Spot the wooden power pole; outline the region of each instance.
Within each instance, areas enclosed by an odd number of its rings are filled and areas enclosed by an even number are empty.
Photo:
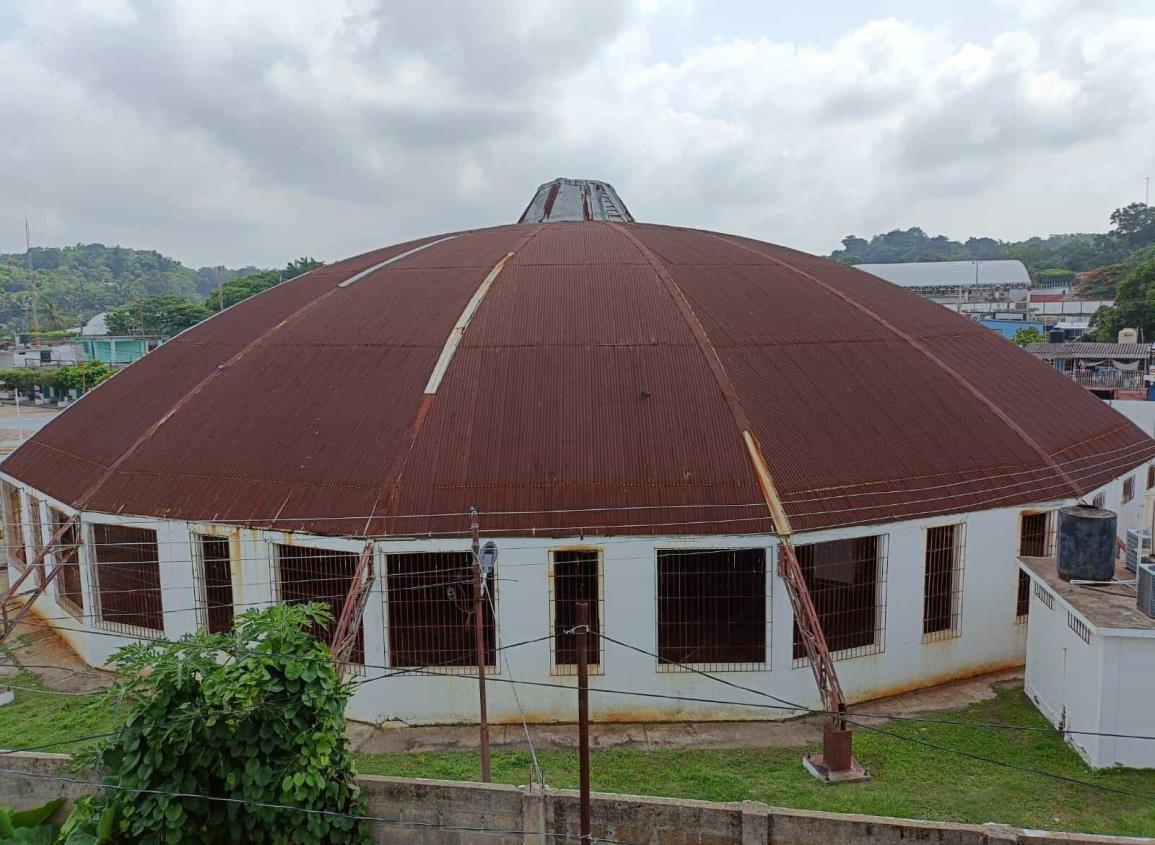
[[[469,510],[471,524],[473,563],[473,614],[476,660],[479,688],[479,712],[480,734],[481,775],[483,783],[491,783],[491,770],[487,708],[485,663],[486,655],[483,613],[483,595],[484,583],[481,565],[480,534],[478,512],[476,506],[471,506]]]
[[[589,606],[588,602],[578,602],[575,607],[576,613],[576,625],[574,632],[576,640],[578,678],[579,758],[580,818],[580,842],[587,843],[591,842],[591,810],[590,787],[588,688],[588,670]]]

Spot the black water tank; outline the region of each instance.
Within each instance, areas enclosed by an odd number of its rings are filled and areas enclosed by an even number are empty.
[[[1059,577],[1068,581],[1073,579],[1099,581],[1109,581],[1114,577],[1117,521],[1117,516],[1113,511],[1089,506],[1076,505],[1059,510],[1058,517],[1057,565]]]

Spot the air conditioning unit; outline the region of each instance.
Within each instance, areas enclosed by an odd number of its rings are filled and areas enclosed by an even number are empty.
[[[1125,564],[1132,572],[1137,571],[1140,561],[1152,554],[1152,537],[1150,529],[1128,529],[1126,543]]]
[[[1155,562],[1146,561],[1138,566],[1137,603],[1139,610],[1149,617],[1155,618]]]

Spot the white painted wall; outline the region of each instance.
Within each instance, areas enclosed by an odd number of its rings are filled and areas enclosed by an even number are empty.
[[[1015,624],[1019,508],[1003,508],[950,517],[827,531],[796,536],[798,544],[874,534],[888,535],[883,652],[837,662],[841,684],[851,703],[1023,663],[1028,626]],[[770,695],[809,707],[820,706],[810,668],[792,666],[792,612],[785,589],[775,573],[777,540],[769,536],[682,537],[582,538],[579,544],[602,549],[605,634],[652,652],[656,651],[656,548],[763,547],[767,553],[769,623],[766,670],[718,673],[727,679],[763,694],[744,692],[688,672],[659,671],[656,659],[606,642],[603,674],[593,675],[592,688],[717,699],[735,704],[699,703],[594,692],[590,711],[596,719],[693,719],[776,718],[790,713],[743,704],[773,704]],[[360,553],[364,542],[85,513],[85,526],[101,521],[149,525],[157,530],[167,637],[177,637],[198,628],[193,533],[216,531],[229,537],[234,559],[234,598],[239,612],[275,601],[271,546],[279,541]],[[367,661],[365,679],[350,704],[350,716],[375,721],[394,719],[415,723],[475,721],[478,691],[473,673],[392,676],[388,661],[383,580],[378,578],[364,617]],[[500,549],[497,590],[499,642],[506,644],[541,638],[550,632],[549,597],[550,549],[578,544],[578,539],[514,538],[496,539]],[[529,719],[571,721],[575,713],[574,678],[551,674],[548,640],[499,652],[500,664],[488,687],[491,718],[499,722],[521,721],[510,679],[558,685],[516,688]],[[926,528],[958,521],[966,522],[961,637],[923,643],[922,624]],[[88,551],[83,552],[87,616],[78,622],[56,606],[51,589],[38,603],[37,612],[53,621],[89,664],[104,665],[112,653],[130,639],[104,630],[92,613],[94,586]],[[468,550],[465,540],[387,540],[376,543],[376,572],[381,573],[388,553]],[[1120,498],[1121,480],[1106,486],[1109,507]],[[1137,495],[1146,479],[1137,471]]]
[[[1155,690],[1155,630],[1098,629],[1029,571],[1033,581],[1024,685],[1026,692],[1046,718],[1061,729],[1075,732],[1067,735],[1067,741],[1090,766],[1100,768],[1119,765],[1140,768],[1155,768],[1155,740],[1095,736],[1082,732],[1155,736],[1155,707],[1151,706]],[[1080,619],[1092,632],[1087,643],[1071,627],[1070,616]],[[1039,597],[1040,592],[1051,598],[1052,607]]]

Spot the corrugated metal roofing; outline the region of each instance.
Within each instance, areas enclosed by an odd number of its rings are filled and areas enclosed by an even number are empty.
[[[900,287],[931,287],[936,286],[969,287],[979,285],[1001,285],[1026,288],[1031,284],[1029,274],[1020,260],[987,260],[977,261],[965,260],[963,261],[913,262],[886,264],[873,263],[856,265],[857,269],[870,273]]]
[[[1151,357],[1152,344],[1136,344],[1077,342],[1056,343],[1038,342],[1029,344],[1025,347],[1027,351],[1035,355],[1051,359],[1107,358],[1124,359],[1147,358]]]
[[[749,239],[661,226],[586,222],[502,227],[403,244],[326,267],[258,295],[179,336],[94,391],[39,432],[4,463],[4,471],[61,500],[105,512],[224,521],[328,534],[462,535],[468,528],[467,508],[477,505],[485,533],[592,534],[705,534],[765,532],[773,529],[739,423],[755,435],[794,531],[1042,501],[1090,490],[1155,455],[1155,442],[1109,407],[1032,355],[952,312],[856,269]],[[491,282],[434,394],[424,389],[453,327],[485,278]],[[342,280],[427,243],[343,288]]]

